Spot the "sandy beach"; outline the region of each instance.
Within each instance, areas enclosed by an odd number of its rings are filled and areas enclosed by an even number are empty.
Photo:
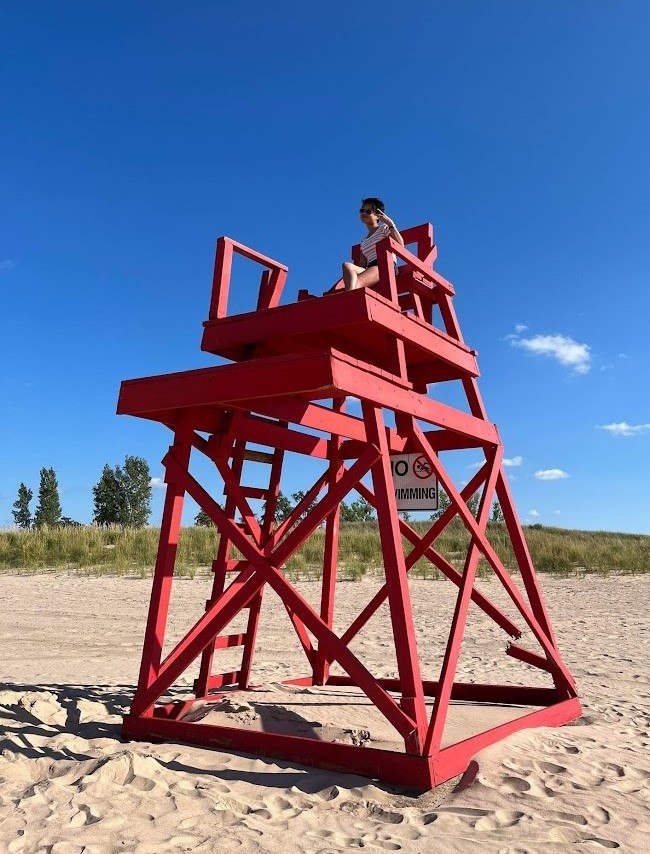
[[[650,851],[650,755],[649,576],[540,579],[564,658],[578,683],[585,716],[570,727],[522,731],[476,755],[477,771],[417,797],[363,778],[220,751],[173,744],[123,742],[120,738],[121,714],[128,708],[137,676],[151,580],[48,573],[0,576],[2,661],[0,678],[0,851],[102,854],[112,852],[272,852],[312,854],[358,849],[412,852],[547,852],[619,850],[626,852]],[[289,708],[292,718],[310,722],[310,693],[286,688],[280,680],[307,674],[306,662],[284,611],[270,592],[263,610],[253,675],[269,708]],[[458,669],[460,680],[546,685],[545,675],[504,655],[506,636],[473,607]],[[446,582],[412,580],[411,592],[425,678],[437,678],[456,590]],[[386,613],[382,608],[352,647],[377,676],[396,676]],[[210,579],[178,580],[173,591],[170,644],[177,640],[202,612]],[[339,584],[337,628],[343,628],[379,587],[377,579]],[[339,737],[378,742],[387,735],[375,721],[365,722],[363,706],[350,702],[348,718],[331,721]],[[255,708],[234,702],[217,713],[240,722],[255,718]],[[497,603],[507,603],[496,580],[479,583]],[[219,671],[236,666],[240,652],[221,650]],[[301,583],[298,589],[312,602],[318,594],[318,583]],[[195,673],[189,672],[171,696],[183,696]]]

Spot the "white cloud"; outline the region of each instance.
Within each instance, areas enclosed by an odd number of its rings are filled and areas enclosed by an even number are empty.
[[[520,333],[528,329],[528,326],[524,324],[518,323],[516,324],[515,325],[515,329],[517,333]]]
[[[539,480],[546,481],[568,478],[570,476],[565,471],[555,468],[556,469],[539,470],[534,473],[534,477]]]
[[[529,512],[529,516],[534,517],[539,517],[541,514],[535,509],[531,509]]]
[[[516,467],[521,466],[523,460],[522,456],[516,456],[512,458],[503,458],[503,465],[507,467]]]
[[[472,469],[476,470],[480,468],[485,462],[485,460],[479,460],[467,465],[465,469]]]
[[[553,510],[553,514],[557,516],[561,515],[561,511],[557,509],[555,510]]]
[[[597,428],[608,432],[613,435],[628,437],[650,430],[650,423],[644,423],[635,425],[631,425],[624,421],[623,422],[613,423],[605,425],[598,425]]]
[[[568,336],[556,335],[535,335],[529,338],[521,338],[514,334],[507,337],[512,346],[521,348],[536,355],[543,355],[555,359],[561,364],[571,368],[574,373],[585,374],[589,372],[591,365],[591,357],[589,345],[577,342]]]
[[[162,477],[152,477],[149,485],[154,489],[166,489],[166,484]]]
[[[0,273],[7,272],[12,269],[16,266],[16,262],[10,259],[4,259],[0,261]]]

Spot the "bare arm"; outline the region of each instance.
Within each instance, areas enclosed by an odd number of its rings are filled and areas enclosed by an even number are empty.
[[[394,222],[384,213],[379,213],[379,219],[385,223],[390,229],[389,233],[390,237],[394,239],[398,242],[403,246],[405,245],[402,237]]]

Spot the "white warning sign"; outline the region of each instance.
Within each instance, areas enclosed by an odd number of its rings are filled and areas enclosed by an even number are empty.
[[[390,461],[396,500],[398,510],[436,510],[438,506],[438,484],[434,473],[426,457],[420,454],[400,454],[390,456]]]

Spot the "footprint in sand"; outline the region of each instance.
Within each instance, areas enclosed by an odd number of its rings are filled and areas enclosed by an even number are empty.
[[[99,816],[95,815],[89,807],[81,804],[77,812],[70,818],[70,826],[75,827],[80,827],[89,825],[100,821]]]
[[[519,811],[497,810],[493,814],[479,818],[475,823],[474,828],[480,831],[493,831],[518,825],[525,816],[525,814]]]
[[[508,776],[504,778],[503,783],[499,787],[499,791],[505,794],[521,794],[530,791],[531,787],[530,783],[521,777]]]
[[[400,844],[388,838],[373,837],[369,834],[363,834],[360,836],[349,836],[337,831],[319,830],[315,831],[307,831],[306,836],[319,839],[322,842],[328,842],[325,850],[329,852],[335,848],[353,848],[376,847],[388,851],[399,851],[403,848]]]
[[[540,770],[545,773],[554,775],[566,773],[567,769],[566,767],[550,762],[546,761],[540,761],[534,763],[536,767]]]
[[[590,818],[589,824],[597,826],[601,826],[607,824],[611,821],[611,814],[604,808],[591,806],[587,808],[587,812]]]
[[[401,824],[404,820],[404,815],[395,811],[387,810],[375,804],[373,804],[368,806],[368,816],[377,821],[390,824]]]

